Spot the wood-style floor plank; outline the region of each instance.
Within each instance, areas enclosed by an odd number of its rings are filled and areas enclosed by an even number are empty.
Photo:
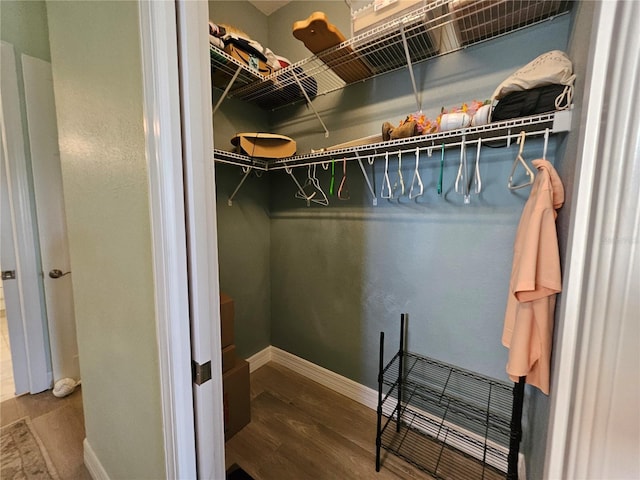
[[[236,462],[257,480],[315,479],[319,480],[350,479],[401,480],[405,479],[420,480],[433,478],[398,458],[383,451],[383,467],[378,474],[375,470],[375,441],[376,415],[374,411],[354,401],[274,363],[270,363],[251,374],[252,422],[226,443],[227,468]]]

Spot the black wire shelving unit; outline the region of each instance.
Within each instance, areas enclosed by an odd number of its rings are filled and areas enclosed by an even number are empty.
[[[383,461],[382,454],[384,450],[401,458],[438,479],[457,480],[470,480],[517,479],[517,464],[520,439],[524,378],[514,384],[501,381],[430,358],[405,351],[404,339],[408,314],[401,314],[400,348],[389,362],[384,366],[384,332],[380,333],[380,350],[376,448],[376,471],[380,471]]]

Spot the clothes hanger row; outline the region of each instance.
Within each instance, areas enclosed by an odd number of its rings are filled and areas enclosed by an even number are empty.
[[[322,165],[324,169],[328,169],[328,165],[336,159],[319,159],[326,156],[327,152],[302,155],[293,159],[284,159],[278,160],[266,170],[270,171],[291,168],[300,168],[320,164]],[[369,165],[373,165],[376,159],[383,159],[388,153],[388,151],[377,151],[377,147],[373,147],[374,151],[370,151],[366,146],[362,146],[360,150],[356,150],[329,152],[334,155],[348,161],[367,158]],[[432,140],[430,145],[424,145],[412,146],[407,149],[401,149],[391,153],[393,155],[414,153],[416,148],[422,153],[426,152],[427,154],[435,148],[441,148],[450,149],[462,146],[462,141],[436,143]],[[514,134],[509,127],[507,134],[499,136],[491,135],[490,138],[482,139],[482,143],[488,147],[496,148],[495,142],[508,141],[504,146],[509,147],[512,139],[519,139],[522,132]],[[528,132],[526,134],[527,137],[545,136],[545,152],[551,130],[547,127],[545,130]],[[466,145],[477,144],[478,138],[464,140]],[[412,137],[409,139],[405,139],[415,141],[417,137]]]
[[[411,150],[398,150],[395,154],[397,158],[397,172],[395,182],[391,184],[389,152],[367,154],[368,165],[373,165],[377,158],[384,156],[384,172],[379,197],[385,199],[399,198],[406,195],[412,200],[424,195],[424,183],[420,174],[420,154],[426,151],[427,157],[432,157],[433,149],[440,148],[440,168],[437,185],[437,194],[441,196],[443,191],[443,180],[445,149],[454,146],[460,146],[460,157],[458,170],[454,185],[454,192],[463,195],[465,205],[470,203],[471,194],[480,194],[482,190],[482,181],[480,167],[480,159],[483,143],[482,137],[467,141],[466,136],[463,134],[460,142],[422,147],[418,146]],[[294,166],[284,166],[285,172],[291,176],[297,187],[295,197],[306,201],[308,207],[312,202],[326,207],[329,203],[328,198],[321,186],[317,174],[318,163],[327,171],[331,165],[330,195],[335,195],[341,200],[351,199],[347,183],[347,158],[342,157],[342,176],[336,193],[335,190],[336,178],[335,159],[327,161],[310,163],[303,165],[296,165],[294,167],[307,166],[307,178],[302,186],[293,173]],[[531,185],[536,176],[522,155],[527,135],[526,131],[521,131],[517,138],[519,149],[511,170],[507,184],[508,190],[516,190]],[[402,168],[403,154],[409,152],[414,153],[415,157],[413,176],[409,189],[405,184]],[[476,156],[473,165],[473,173],[470,178],[468,174],[467,149],[468,145],[476,143]],[[376,205],[377,201],[374,189],[368,177],[360,156],[356,150],[355,155]],[[514,175],[519,164],[524,168],[527,181],[521,184],[514,184]],[[544,132],[544,142],[542,158],[546,159],[550,131],[547,127]],[[511,135],[502,137],[509,139]]]

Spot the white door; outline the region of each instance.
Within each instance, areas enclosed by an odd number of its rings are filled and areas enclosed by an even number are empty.
[[[0,223],[0,261],[3,271],[3,282],[16,390],[16,394],[41,392],[51,387],[51,382],[45,312],[42,291],[41,271],[38,264],[35,222],[24,143],[16,62],[13,45],[1,41],[0,98],[1,169],[2,185]]]
[[[188,248],[189,283],[190,289],[192,360],[201,365],[210,363],[211,379],[204,383],[193,387],[196,427],[198,470],[198,478],[205,479],[224,478],[224,448],[221,359],[218,262],[215,180],[213,153],[213,135],[209,48],[208,35],[208,4],[204,2],[194,2],[178,0],[177,5],[183,135],[183,152]]]
[[[219,315],[217,241],[208,36],[208,6],[206,2],[178,0],[172,2],[139,2],[145,106],[145,124],[153,127],[145,130],[149,166],[159,344],[167,477],[179,478],[222,479],[225,474],[221,357]],[[211,367],[211,379],[196,385],[191,378],[192,362]]]
[[[71,277],[61,170],[51,64],[40,59],[22,55],[22,63],[32,169],[36,205],[38,232],[40,242],[41,264],[43,273],[52,367],[54,382],[64,378],[78,380],[80,376]]]
[[[18,283],[16,278],[15,246],[11,224],[12,211],[9,202],[8,185],[4,154],[4,141],[0,153],[0,263],[3,269],[3,290],[5,298],[7,320],[11,319],[8,323],[13,371],[14,387],[14,392],[2,392],[21,394],[29,391],[26,349],[24,334],[22,330],[22,312],[20,302],[16,301],[19,297]]]

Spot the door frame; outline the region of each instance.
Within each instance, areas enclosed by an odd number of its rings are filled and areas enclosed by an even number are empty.
[[[217,236],[211,107],[210,75],[208,65],[208,6],[206,2],[139,2],[146,150],[149,169],[156,307],[166,468],[167,478],[225,478],[220,331],[211,325],[219,325]],[[212,380],[200,386],[193,385],[191,374],[192,357],[199,365],[211,361]]]

